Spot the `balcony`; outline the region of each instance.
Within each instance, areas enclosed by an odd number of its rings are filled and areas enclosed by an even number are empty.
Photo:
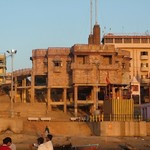
[[[142,60],[147,60],[148,59],[148,55],[141,55],[140,58]]]
[[[149,68],[144,66],[142,66],[141,69],[141,71],[149,71]]]

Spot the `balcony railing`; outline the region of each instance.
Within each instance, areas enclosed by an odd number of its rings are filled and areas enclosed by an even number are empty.
[[[141,54],[140,59],[145,59],[143,60],[148,59],[148,55],[142,55]]]
[[[147,67],[141,67],[141,71],[149,71],[149,68]]]

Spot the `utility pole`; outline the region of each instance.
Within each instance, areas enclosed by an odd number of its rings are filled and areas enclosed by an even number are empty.
[[[17,52],[17,50],[15,50],[11,49],[13,50],[8,50],[7,52],[11,57],[11,94],[10,107],[10,117],[13,118],[14,116],[14,112],[13,99],[14,98],[13,91],[13,84],[14,86],[13,79],[13,65],[14,61],[13,63],[14,59],[13,61],[14,57],[14,54],[18,53]]]

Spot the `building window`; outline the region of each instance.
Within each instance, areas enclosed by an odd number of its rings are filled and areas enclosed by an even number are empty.
[[[125,38],[124,41],[124,43],[131,43],[131,38]]]
[[[133,43],[140,43],[140,38],[133,38]]]
[[[141,41],[141,43],[148,43],[148,39],[146,38],[142,38]]]
[[[106,39],[105,43],[113,43],[113,38],[106,38],[105,41]]]
[[[36,75],[35,78],[35,86],[43,86],[47,84],[47,77],[44,75]]]
[[[148,75],[141,75],[141,79],[148,79]]]
[[[77,56],[77,63],[80,64],[87,64],[89,61],[89,57],[85,55],[81,55]]]
[[[105,64],[112,64],[112,56],[111,55],[109,56],[103,56]]]
[[[141,67],[143,67],[147,68],[148,67],[148,63],[141,63]]]
[[[54,63],[54,67],[61,67],[62,65],[62,61],[58,60],[54,60],[53,63]]]
[[[125,63],[122,63],[122,69],[125,69]]]
[[[143,51],[142,53],[141,51],[141,56],[144,55],[148,56],[148,52],[147,51]]]
[[[122,38],[115,38],[115,43],[122,43]]]

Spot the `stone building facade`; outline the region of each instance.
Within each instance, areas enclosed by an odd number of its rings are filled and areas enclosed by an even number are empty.
[[[88,112],[93,113],[101,109],[103,104],[104,100],[111,99],[130,99],[130,95],[128,95],[128,92],[125,87],[130,84],[129,75],[129,63],[130,57],[129,52],[123,50],[117,51],[114,45],[106,45],[100,43],[100,25],[95,25],[93,29],[93,34],[90,34],[89,37],[88,44],[76,44],[69,48],[67,47],[50,47],[46,49],[36,49],[32,51],[32,70],[22,70],[14,72],[15,87],[14,90],[16,94],[15,102],[38,103],[36,102],[45,103],[48,111],[52,111],[56,107],[61,109],[65,112],[67,112],[67,109],[73,108],[74,114],[77,116],[79,108],[83,109]]]

